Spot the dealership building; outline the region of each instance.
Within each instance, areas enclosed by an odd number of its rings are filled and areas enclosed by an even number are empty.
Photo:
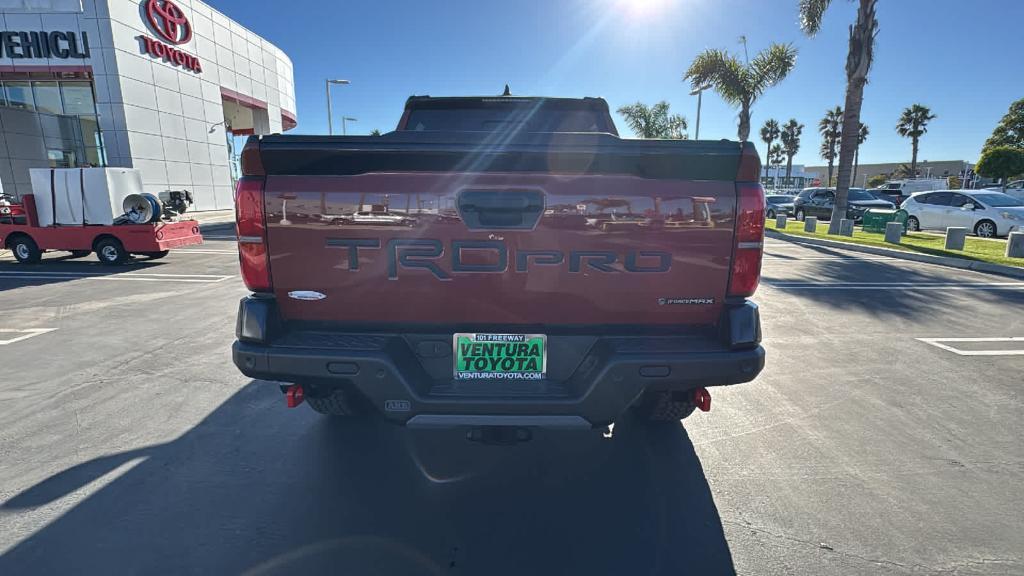
[[[147,192],[188,189],[194,196],[197,211],[232,208],[232,188],[237,168],[238,138],[246,135],[277,133],[291,129],[297,124],[292,61],[278,48],[199,0],[0,0],[0,183],[4,192],[18,196],[31,192],[30,168],[105,166],[138,168]]]

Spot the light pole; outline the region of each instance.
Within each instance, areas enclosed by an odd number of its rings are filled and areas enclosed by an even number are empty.
[[[342,120],[343,124],[343,135],[347,135],[346,121],[349,122],[354,122],[359,120],[351,117],[347,117],[343,116]]]
[[[692,89],[690,93],[691,96],[696,95],[698,98],[697,119],[696,121],[695,140],[699,140],[700,121],[701,115],[702,93],[703,91],[708,89],[709,85],[696,88]]]
[[[339,84],[346,85],[350,84],[350,80],[332,79],[326,79],[326,88],[327,106],[329,135],[333,135],[332,101],[331,94],[331,84]]]

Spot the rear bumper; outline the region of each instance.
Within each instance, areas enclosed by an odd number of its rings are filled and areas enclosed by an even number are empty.
[[[560,380],[529,383],[444,381],[424,369],[431,361],[445,363],[445,357],[424,361],[423,346],[414,345],[426,338],[429,342],[450,341],[451,333],[426,336],[396,333],[316,332],[283,335],[276,318],[276,305],[272,299],[246,298],[239,305],[238,338],[233,347],[233,362],[247,376],[258,379],[325,387],[344,382],[357,390],[389,419],[412,426],[491,425],[530,425],[571,428],[601,426],[612,422],[647,389],[679,390],[744,383],[753,380],[763,368],[765,353],[760,344],[759,312],[753,302],[738,303],[725,311],[719,338],[706,338],[646,335],[575,337],[587,341],[579,363]],[[433,347],[431,353],[445,355],[450,366],[450,352]]]

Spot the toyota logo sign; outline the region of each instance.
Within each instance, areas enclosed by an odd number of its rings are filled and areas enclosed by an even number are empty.
[[[192,28],[182,9],[170,0],[148,0],[145,10],[149,23],[157,34],[172,44],[179,45],[187,43],[192,39]]]
[[[199,58],[176,48],[174,46],[188,43],[192,37],[192,30],[191,25],[183,10],[171,0],[143,0],[143,11],[148,22],[157,35],[168,43],[142,35],[137,37],[142,44],[143,52],[176,66],[179,66],[196,73],[202,73],[202,65]]]

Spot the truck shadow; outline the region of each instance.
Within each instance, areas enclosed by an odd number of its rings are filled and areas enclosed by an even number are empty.
[[[285,574],[734,574],[731,556],[702,466],[684,429],[677,425],[658,427],[622,426],[610,440],[595,433],[537,432],[532,442],[509,446],[486,446],[470,443],[458,431],[416,432],[377,421],[329,421],[306,410],[285,411],[275,385],[252,381],[179,439],[98,458],[62,471],[13,496],[0,507],[0,518],[8,521],[65,498],[102,477],[107,483],[0,557],[0,573],[136,574],[140,573]]]

